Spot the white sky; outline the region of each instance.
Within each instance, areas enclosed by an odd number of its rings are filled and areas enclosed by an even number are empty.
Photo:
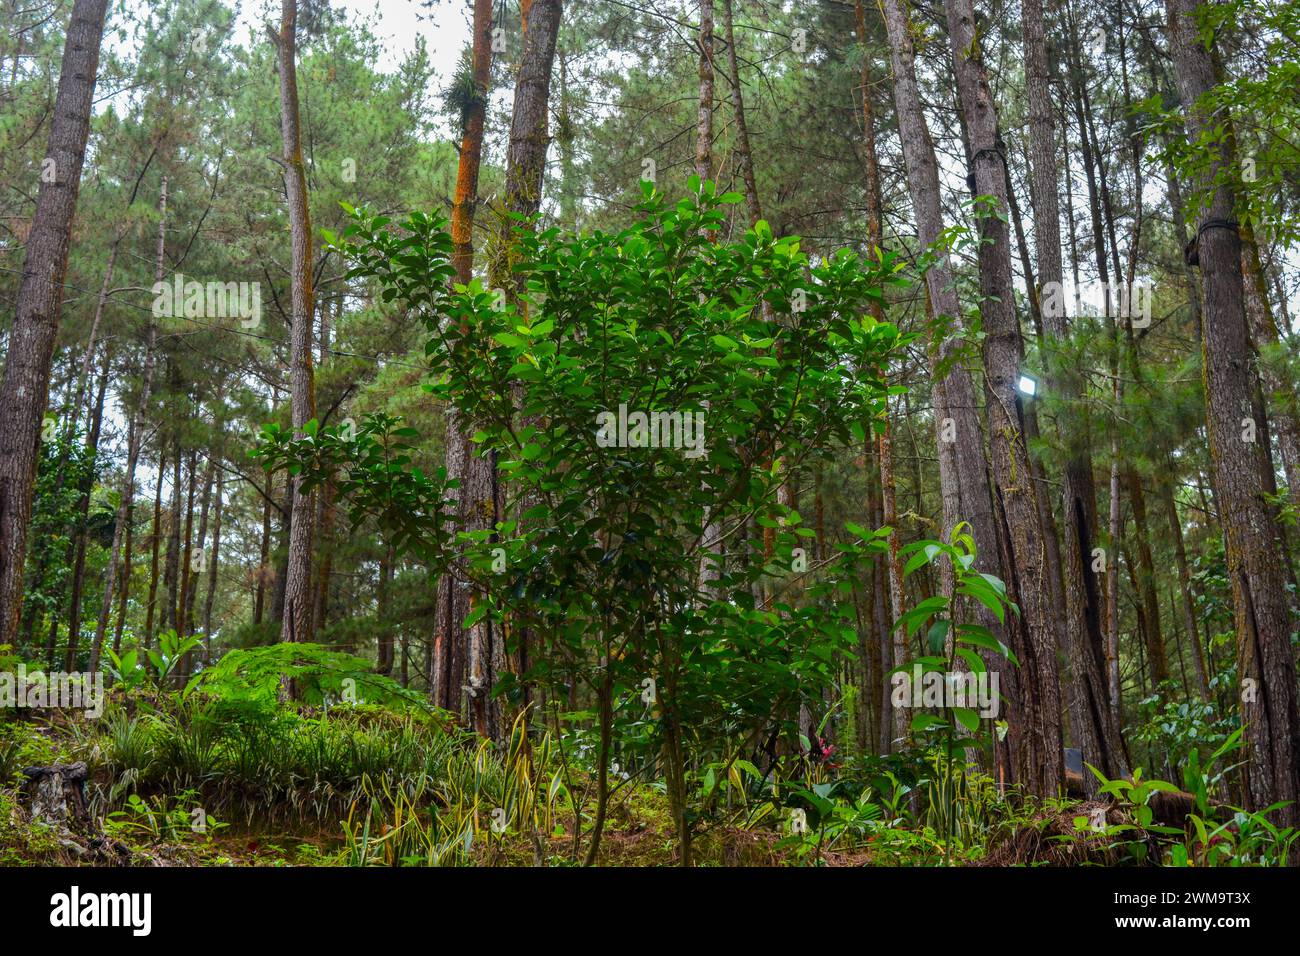
[[[417,0],[330,0],[333,9],[344,11],[351,23],[363,19],[382,44],[383,52],[377,66],[383,72],[392,72],[414,47],[417,35],[425,37],[429,56],[439,84],[454,72],[462,52],[471,39],[472,3],[467,0],[439,0],[431,7],[424,6]],[[238,43],[251,45],[254,30],[262,34],[265,21],[279,19],[279,0],[254,0],[237,5]],[[449,135],[444,118],[435,117],[435,127],[441,136]]]

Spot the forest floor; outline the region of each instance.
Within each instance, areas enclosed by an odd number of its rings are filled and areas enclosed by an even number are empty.
[[[581,745],[563,759],[544,743],[506,754],[442,723],[371,707],[244,712],[199,697],[114,693],[102,718],[0,712],[0,865],[231,866],[564,866],[583,862],[590,838],[594,803],[591,768],[581,766]],[[1162,858],[1158,842],[1114,804],[1062,799],[1015,807],[980,784],[962,794],[950,833],[925,781],[910,787],[854,775],[854,769],[820,767],[801,779],[750,781],[738,773],[697,796],[691,862],[704,866],[1045,865],[1122,864]],[[675,866],[680,852],[663,783],[616,776],[597,861],[601,866]],[[85,764],[85,781],[52,795],[29,780],[29,767],[59,768]],[[1079,822],[1100,820],[1113,829],[1107,834]],[[580,839],[574,839],[575,819],[583,821]]]

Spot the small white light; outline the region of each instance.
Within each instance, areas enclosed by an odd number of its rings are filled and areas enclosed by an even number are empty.
[[[1035,395],[1037,383],[1035,379],[1027,375],[1023,375],[1019,377],[1018,388],[1024,394],[1030,396]]]

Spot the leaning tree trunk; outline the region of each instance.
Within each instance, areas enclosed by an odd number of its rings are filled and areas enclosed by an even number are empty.
[[[25,256],[0,392],[0,645],[16,645],[23,593],[23,570],[43,416],[46,409],[52,358],[62,310],[63,284],[88,135],[107,0],[75,0],[68,28],[40,186]]]
[[[1276,814],[1285,826],[1300,823],[1300,755],[1296,754],[1300,731],[1286,574],[1273,531],[1273,517],[1263,496],[1260,444],[1255,441],[1250,415],[1257,382],[1246,321],[1241,252],[1234,193],[1222,171],[1233,171],[1236,161],[1229,145],[1211,135],[1219,120],[1197,102],[1215,83],[1212,56],[1200,36],[1195,15],[1197,0],[1166,0],[1171,47],[1179,96],[1186,111],[1189,138],[1195,142],[1204,139],[1212,164],[1198,187],[1208,195],[1199,217],[1193,256],[1202,273],[1203,355],[1208,430],[1215,495],[1226,538],[1226,557],[1233,598],[1242,719],[1246,726],[1248,799],[1250,809],[1261,809],[1279,801],[1292,801]]]
[[[280,31],[276,38],[280,84],[280,108],[283,151],[281,161],[291,234],[291,299],[292,305],[290,361],[291,413],[295,435],[302,438],[305,425],[316,417],[311,339],[314,308],[311,223],[302,146],[296,71],[296,0],[282,0]],[[301,477],[291,477],[291,517],[281,641],[306,642],[312,639],[312,595],[310,586],[314,516],[313,496],[303,491]]]
[[[972,0],[945,0],[956,83],[970,143],[977,193],[992,198],[993,205],[978,218],[981,309],[985,334],[983,349],[990,447],[1006,532],[1004,542],[1027,637],[1020,658],[1019,700],[1025,730],[1015,762],[1020,781],[1033,793],[1046,796],[1058,794],[1064,783],[1058,668],[1045,560],[1046,544],[1038,510],[1018,388],[1023,345],[1014,304],[1009,230],[1007,224],[1006,157],[997,133],[998,119],[980,54]]]

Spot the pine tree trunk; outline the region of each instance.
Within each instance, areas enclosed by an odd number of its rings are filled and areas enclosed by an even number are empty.
[[[45,160],[31,230],[28,237],[0,392],[0,645],[16,646],[23,594],[23,573],[42,420],[47,406],[52,358],[62,310],[63,283],[87,142],[107,0],[75,0],[69,21]]]
[[[1096,521],[1096,495],[1091,462],[1091,432],[1086,415],[1078,415],[1057,428],[1066,445],[1062,479],[1062,527],[1061,572],[1065,617],[1065,640],[1077,702],[1072,723],[1073,737],[1087,761],[1113,778],[1126,771],[1125,747],[1109,699],[1106,672],[1106,642],[1101,628],[1103,613],[1101,590],[1092,568]],[[1059,155],[1042,0],[1022,0],[1022,29],[1029,117],[1030,182],[1040,303],[1047,360],[1047,384],[1067,408],[1075,407],[1083,392],[1083,381],[1073,360],[1056,358],[1054,345],[1069,339],[1062,259],[1057,164]],[[1097,782],[1087,774],[1084,783],[1091,793]]]
[[[472,61],[471,68],[474,96],[466,111],[460,149],[451,221],[453,248],[452,264],[456,271],[456,283],[468,284],[472,276],[473,251],[472,230],[477,204],[478,184],[492,60],[492,0],[474,0]]]
[[[489,268],[491,285],[518,302],[520,279],[513,274],[515,244],[511,238],[519,216],[528,219],[539,211],[549,142],[548,115],[552,69],[563,6],[561,0],[535,0],[523,10],[524,43],[515,88],[505,174],[505,195],[499,229],[498,255]],[[494,622],[486,619],[475,625],[467,636],[466,683],[469,688],[469,721],[479,731],[499,741],[507,728],[499,699],[490,699],[490,691],[507,666],[506,639]],[[494,527],[502,515],[504,504],[496,470],[495,458],[467,454],[459,505],[464,530],[480,530]],[[519,632],[512,670],[521,675],[527,670],[527,632]],[[462,617],[454,621],[454,634],[463,639]],[[527,704],[526,688],[523,703]]]
[[[1211,169],[1198,187],[1209,194],[1198,221],[1196,255],[1202,277],[1203,359],[1211,469],[1219,516],[1225,530],[1227,564],[1233,597],[1242,719],[1245,727],[1249,808],[1261,809],[1279,801],[1293,801],[1275,815],[1286,826],[1300,822],[1300,756],[1296,751],[1300,730],[1286,575],[1272,530],[1273,517],[1264,498],[1259,464],[1263,449],[1251,439],[1249,416],[1257,377],[1250,350],[1241,264],[1241,240],[1236,222],[1234,195],[1226,182],[1213,185],[1221,170],[1234,168],[1236,159],[1221,139],[1208,146],[1212,160]],[[1167,0],[1170,41],[1179,96],[1187,112],[1189,138],[1208,138],[1217,120],[1196,103],[1215,83],[1211,53],[1201,41],[1195,16],[1197,0]]]
[[[387,676],[392,673],[394,662],[394,637],[391,619],[390,604],[390,590],[396,556],[394,548],[390,545],[380,562],[379,581],[377,594],[378,642],[376,672]]]
[[[168,535],[164,561],[164,587],[163,628],[179,634],[180,628],[178,617],[182,509],[181,500],[184,487],[182,454],[179,430],[174,428],[171,453],[172,471],[170,510],[167,527]],[[173,362],[172,369],[173,394],[179,391],[179,383],[175,377],[176,367]]]
[[[468,284],[473,274],[472,228],[477,205],[477,194],[492,55],[492,0],[476,0],[474,8],[472,62],[471,67],[476,99],[467,115],[459,156],[455,199],[452,215],[453,262],[457,283]],[[446,570],[437,582],[435,630],[429,664],[430,697],[436,706],[455,712],[460,711],[467,645],[462,623],[469,612],[468,595],[451,571]],[[459,411],[453,406],[446,409],[447,446],[445,464],[448,478],[464,484],[471,459],[471,443],[461,424]],[[469,500],[462,487],[448,492],[453,501]]]
[[[257,571],[254,605],[253,621],[254,625],[261,625],[265,612],[265,601],[270,565],[272,487],[273,475],[268,475],[266,492],[263,498],[263,509],[259,553],[259,563]]]
[[[155,625],[159,618],[157,606],[157,598],[162,535],[162,489],[166,467],[165,452],[160,455],[153,508],[150,539],[150,583],[148,595],[143,647],[151,647],[155,634]]]
[[[906,602],[901,561],[899,556],[900,538],[897,527],[896,491],[892,450],[892,425],[887,405],[884,426],[878,437],[878,448],[884,525],[895,530],[889,535],[886,564],[889,593],[890,622],[892,642],[891,668],[901,668],[907,663],[908,653],[905,628],[895,626],[902,616]],[[894,706],[892,710],[891,740],[896,744],[907,739],[909,734],[910,716],[906,709]]]
[[[1297,397],[1296,383],[1280,371],[1275,356],[1272,361],[1259,362],[1261,383],[1266,393],[1270,421],[1275,435],[1292,506],[1300,513],[1300,401]],[[1279,331],[1270,306],[1267,285],[1260,261],[1258,246],[1249,223],[1243,223],[1241,227],[1242,243],[1242,267],[1246,312],[1254,349],[1278,351],[1282,346]]]
[[[977,550],[976,568],[982,572],[1000,576],[1011,589],[1015,584],[999,560],[999,534],[995,520],[977,398],[971,376],[956,354],[955,334],[933,343],[930,352],[935,411],[936,445],[939,451],[940,477],[946,523],[955,514],[970,523]],[[937,161],[922,106],[916,77],[914,40],[900,0],[883,0],[881,7],[889,40],[895,105],[920,248],[933,248],[944,229]],[[960,330],[962,313],[949,263],[941,256],[925,274],[927,304],[933,315],[946,317],[955,332]],[[976,620],[1011,648],[1015,642],[994,615],[981,607]],[[999,673],[999,686],[1010,699],[1014,685],[1008,663],[991,657],[985,661],[990,670]],[[1010,715],[1013,734],[1019,735],[1018,715]],[[1000,761],[1005,772],[1006,752],[1001,747]]]
[[[207,590],[204,607],[202,623],[205,645],[205,665],[210,667],[213,662],[212,653],[213,629],[212,621],[217,584],[218,567],[220,558],[224,486],[224,471],[218,467],[216,474],[216,486],[213,510],[213,523],[212,546],[207,566]]]
[[[1005,153],[997,135],[998,121],[978,46],[972,0],[945,0],[956,83],[971,147],[978,195],[993,197],[994,208],[979,219],[979,266],[982,316],[985,334],[983,349],[990,449],[1006,531],[1005,545],[1019,600],[1025,632],[1017,703],[1025,729],[1015,763],[1020,781],[1035,795],[1055,795],[1064,785],[1062,734],[1055,636],[1051,633],[1052,618],[1044,533],[1039,516],[1018,391],[1023,348],[1014,304],[1006,193]]]
[[[157,324],[151,310],[148,326],[141,385],[136,406],[129,417],[126,467],[115,521],[113,542],[110,551],[100,612],[90,659],[90,671],[97,671],[116,589],[124,597],[129,587],[129,562],[119,563],[124,536],[128,534],[133,517],[135,474],[141,449],[152,388],[156,357]],[[168,200],[168,177],[163,175],[160,182],[158,235],[155,260],[155,282],[161,282],[165,273],[165,248]],[[122,627],[124,615],[119,615],[118,628]]]
[[[1181,525],[1171,483],[1167,481],[1158,485],[1162,505],[1168,522],[1172,539],[1181,595],[1181,608],[1185,630],[1193,652],[1193,660],[1198,693],[1207,703],[1211,698],[1207,671],[1196,622],[1197,618],[1194,601],[1194,596]],[[1174,472],[1171,460],[1167,465],[1167,475],[1172,476]]]
[[[280,85],[280,114],[283,151],[281,161],[291,234],[291,293],[292,307],[290,361],[292,419],[295,435],[302,438],[304,426],[316,417],[312,349],[314,309],[312,234],[305,168],[303,163],[296,67],[297,0],[282,0],[280,30],[276,39]],[[309,642],[312,638],[312,595],[310,583],[313,551],[314,502],[312,494],[303,492],[301,477],[291,477],[291,519],[281,636],[283,642]]]
[[[712,179],[713,108],[715,96],[714,47],[714,0],[699,0],[700,11],[698,81],[698,91],[699,97],[696,128],[695,171],[701,181]]]
[[[88,474],[80,489],[74,539],[70,547],[71,554],[72,578],[69,608],[69,645],[73,647],[79,644],[82,619],[82,603],[85,581],[85,565],[88,543],[87,522],[93,489],[93,474]],[[92,460],[98,460],[104,408],[107,386],[112,364],[112,352],[106,348],[102,367],[98,382],[95,401],[90,414],[90,421],[86,444]],[[46,658],[52,660],[53,641]],[[75,659],[75,649],[71,656]]]

